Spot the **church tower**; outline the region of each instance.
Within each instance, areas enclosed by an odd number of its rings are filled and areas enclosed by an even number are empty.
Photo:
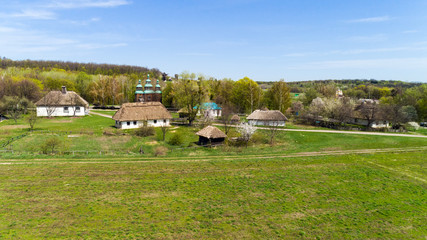
[[[162,95],[161,88],[160,84],[158,79],[155,87],[151,84],[151,80],[149,79],[149,75],[148,75],[144,86],[144,90],[142,90],[141,80],[139,80],[139,84],[137,86],[135,93],[135,102],[161,102]]]

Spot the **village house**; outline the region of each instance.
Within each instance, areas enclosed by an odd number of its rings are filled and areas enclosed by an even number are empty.
[[[201,105],[199,109],[198,115],[202,115],[206,117],[212,118],[216,117],[220,117],[222,113],[222,108],[217,105],[216,103],[212,102],[206,102]],[[195,106],[194,109],[195,109],[199,106]]]
[[[86,116],[89,112],[89,103],[73,91],[68,91],[64,85],[61,91],[51,91],[41,99],[35,104],[37,108],[37,117],[45,117],[68,116]]]
[[[208,145],[206,144],[214,145],[223,143],[225,139],[227,136],[226,134],[217,128],[212,126],[208,126],[204,128],[196,133],[199,137],[199,139],[198,144],[201,145]]]
[[[135,103],[127,103],[123,104],[113,117],[113,121],[114,119],[116,128],[123,129],[127,129],[138,128],[142,126],[151,126],[155,127],[166,126],[170,126],[170,119],[172,119],[171,115],[163,105],[159,102],[139,102]]]
[[[285,121],[289,120],[285,117],[283,113],[277,110],[255,110],[254,112],[250,114],[247,118],[249,124],[253,125],[272,126],[285,126]]]

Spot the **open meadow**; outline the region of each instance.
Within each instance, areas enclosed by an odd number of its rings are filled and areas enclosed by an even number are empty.
[[[76,239],[130,239],[134,238],[163,239],[214,239],[223,238],[246,239],[250,238],[291,239],[424,239],[427,235],[427,176],[425,156],[427,152],[427,138],[298,132],[278,132],[274,146],[268,144],[268,130],[259,130],[248,147],[189,148],[198,139],[194,134],[199,128],[174,127],[167,133],[166,142],[161,141],[159,128],[154,136],[138,137],[130,131],[118,131],[113,128],[114,120],[93,115],[81,118],[40,119],[34,132],[29,133],[24,119],[15,124],[10,121],[0,123],[0,142],[22,134],[27,134],[5,147],[15,151],[0,153],[0,239]],[[61,145],[56,154],[41,154],[39,146],[51,136],[61,139]],[[178,147],[167,142],[175,133],[183,135],[183,143]],[[155,156],[154,149],[160,145],[168,149],[165,156]],[[141,145],[145,152],[142,156],[138,151]],[[72,154],[72,150],[89,152]]]

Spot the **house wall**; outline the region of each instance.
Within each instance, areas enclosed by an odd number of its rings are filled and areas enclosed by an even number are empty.
[[[267,126],[285,126],[285,121],[266,121],[252,120],[248,120],[248,123],[252,125]]]
[[[218,110],[211,109],[207,110],[198,110],[200,111],[196,114],[199,116],[200,116],[202,111],[204,114],[204,116],[207,116],[211,118],[218,117],[220,117],[222,112],[222,110]]]
[[[78,106],[76,107],[80,107],[80,111],[76,111],[74,115],[74,107],[68,106],[68,110],[68,112],[64,111],[64,107],[67,107],[67,106],[63,106],[61,107],[56,107],[52,114],[51,113],[51,117],[64,116],[84,116],[88,114],[88,109],[87,109],[83,106]],[[37,109],[37,116],[40,117],[47,117],[48,115],[47,111],[47,107],[42,106],[38,106]]]
[[[115,126],[116,128],[123,129],[133,129],[141,127],[144,125],[144,121],[123,121],[125,122],[116,121]],[[147,126],[159,127],[162,126],[170,126],[170,120],[168,119],[161,119],[159,120],[148,120],[147,122]],[[129,126],[128,124],[129,122]]]
[[[387,121],[376,121],[372,123],[371,124],[371,128],[386,128],[390,127],[389,122]],[[368,125],[368,121],[364,119],[353,118],[355,119],[350,119],[352,120],[347,123],[358,125],[366,126]]]

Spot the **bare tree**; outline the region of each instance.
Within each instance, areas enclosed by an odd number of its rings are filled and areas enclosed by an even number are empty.
[[[369,129],[371,128],[371,124],[377,120],[379,116],[379,105],[377,102],[373,101],[371,102],[363,102],[359,104],[356,108],[356,109],[360,114],[367,122],[367,128]]]
[[[41,99],[41,105],[45,107],[47,115],[50,118],[56,110],[58,103],[60,99],[60,92],[49,92],[46,96]]]
[[[17,119],[21,116],[24,110],[21,104],[20,103],[21,99],[17,96],[4,96],[1,101],[0,110],[0,112],[5,112],[10,118],[14,119],[15,123],[17,123]]]
[[[68,94],[69,96],[69,101],[71,108],[73,112],[73,116],[76,116],[76,112],[78,105],[77,107],[78,103],[78,95],[76,94]]]
[[[162,124],[160,127],[160,128],[162,132],[162,141],[165,141],[166,133],[168,132],[169,128],[170,127],[165,124]]]
[[[271,123],[269,129],[270,137],[270,141],[269,141],[271,145],[274,145],[274,140],[277,132],[279,128],[278,129],[279,123],[278,121],[274,121],[272,122]]]
[[[225,133],[227,135],[230,129],[231,121],[231,119],[234,113],[233,112],[232,107],[227,104],[222,106],[222,110],[220,120],[221,123],[223,124]]]

